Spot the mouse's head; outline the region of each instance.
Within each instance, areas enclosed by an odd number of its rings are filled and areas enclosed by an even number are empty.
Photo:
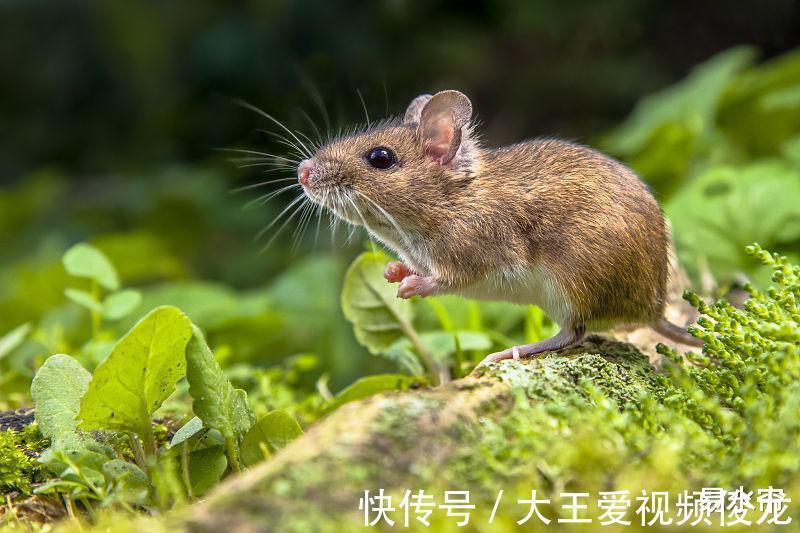
[[[471,123],[472,107],[468,97],[457,91],[449,90],[430,95],[421,95],[413,100],[402,118],[392,119],[358,133],[341,137],[320,148],[312,157],[302,162],[298,168],[298,178],[307,196],[314,202],[330,209],[336,216],[376,231],[419,226],[425,209],[432,205],[441,205],[459,180],[468,179],[476,166],[477,142],[473,137]]]

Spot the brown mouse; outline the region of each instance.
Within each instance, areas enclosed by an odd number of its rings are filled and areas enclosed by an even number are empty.
[[[403,116],[333,140],[298,166],[298,177],[306,195],[339,218],[364,227],[402,259],[387,266],[385,276],[389,282],[399,282],[398,297],[456,294],[474,298],[539,305],[561,328],[557,335],[541,342],[514,347],[487,356],[481,364],[562,349],[578,343],[588,331],[597,331],[624,324],[650,325],[669,338],[684,343],[699,344],[687,331],[663,319],[672,251],[669,227],[656,200],[638,176],[623,164],[591,148],[558,139],[536,139],[494,149],[483,147],[475,131],[470,100],[461,92],[449,90],[414,98]]]

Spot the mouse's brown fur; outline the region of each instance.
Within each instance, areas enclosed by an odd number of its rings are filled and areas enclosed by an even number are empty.
[[[434,96],[423,95],[414,100],[403,118],[336,140],[320,149],[312,159],[309,182],[304,185],[309,198],[330,208],[339,216],[366,229],[397,252],[415,275],[402,280],[400,295],[452,293],[491,299],[503,299],[540,305],[578,339],[585,329],[600,329],[622,323],[657,323],[664,313],[671,251],[669,230],[660,207],[644,183],[623,164],[591,148],[556,139],[538,139],[496,149],[481,148],[470,122],[471,104],[460,92],[445,91]],[[386,170],[370,166],[367,154],[378,146],[394,152],[397,161]]]

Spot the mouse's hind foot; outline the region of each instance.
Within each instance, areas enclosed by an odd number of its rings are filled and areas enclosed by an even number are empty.
[[[495,363],[511,359],[516,360],[533,357],[542,353],[556,351],[564,349],[573,346],[581,341],[585,335],[585,328],[581,326],[579,327],[568,327],[562,328],[560,332],[554,336],[546,340],[530,344],[517,346],[498,352],[493,353],[484,358],[476,367],[476,370],[490,363]]]

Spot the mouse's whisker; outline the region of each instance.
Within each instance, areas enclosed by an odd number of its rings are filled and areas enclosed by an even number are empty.
[[[364,199],[373,207],[392,225],[399,235],[404,241],[409,242],[410,240],[406,231],[403,230],[397,222],[395,218],[373,200],[364,194],[358,191],[354,191],[358,196]]]
[[[259,128],[255,131],[268,135],[293,147],[297,147],[297,143],[293,142],[290,138],[278,132],[272,130],[268,130],[263,128]]]
[[[382,83],[385,100],[385,109],[384,116],[388,117],[389,115],[389,101],[388,92],[385,80]]]
[[[232,164],[235,164],[237,168],[245,168],[248,166],[252,166],[253,163],[258,163],[258,166],[279,166],[277,165],[289,166],[284,161],[273,160],[269,158],[252,156],[250,157],[226,158],[226,161]]]
[[[296,181],[296,177],[288,177],[284,178],[280,178],[267,180],[237,188],[231,190],[230,193],[237,193],[258,188],[264,186],[287,181]]]
[[[298,205],[292,212],[285,220],[269,240],[265,246],[261,249],[261,253],[263,253],[268,249],[269,249],[276,239],[302,208],[303,204]],[[304,196],[300,196],[299,200],[305,200]]]
[[[255,199],[251,200],[246,203],[244,207],[248,208],[255,204],[265,205],[268,202],[273,198],[281,194],[294,188],[301,187],[299,183],[295,183],[279,188],[279,189],[265,194]]]
[[[299,163],[299,159],[293,159],[278,155],[260,151],[246,149],[236,148],[217,148],[216,151],[230,152],[244,154],[252,156],[262,156],[265,160],[272,159],[281,160],[291,164],[295,164]]]
[[[269,162],[261,162],[259,163],[250,163],[239,165],[238,164],[238,168],[243,169],[243,168],[264,167],[271,167],[266,171],[292,171],[296,170],[296,167],[283,164],[277,164]]]
[[[314,204],[306,197],[303,205],[303,209],[300,216],[298,225],[294,232],[293,238],[294,242],[292,248],[292,252],[295,253],[299,248],[308,225],[314,214]]]
[[[256,167],[268,167],[264,172],[275,171],[290,171],[293,175],[296,174],[298,166],[297,164],[290,164],[283,162],[272,162],[265,161],[261,162],[255,162],[246,164],[245,168]]]
[[[293,137],[304,150],[304,152],[308,157],[312,157],[313,155],[306,145],[303,143],[295,133],[281,122],[268,113],[249,103],[242,100],[238,100],[237,103],[242,106],[253,111],[270,120]]]
[[[291,150],[291,155],[296,156],[298,160],[307,159],[308,156],[303,152],[302,148],[292,141],[284,136],[272,131],[268,130],[261,129],[257,130],[268,135],[275,137],[278,143],[287,147]],[[300,132],[297,132],[301,135],[306,136]]]
[[[336,213],[339,204],[341,203],[339,197],[340,196],[338,192],[332,191],[330,194],[331,197],[326,206],[331,214],[330,221],[331,238],[334,245],[336,241],[336,234],[341,220]]]
[[[287,220],[290,220],[291,218],[298,209],[297,204],[303,201],[306,195],[301,194],[292,201],[265,227],[258,233],[255,239],[256,243],[258,241],[286,215],[290,210],[295,209]],[[269,245],[274,239],[283,227],[286,224],[284,223],[277,232],[270,240]]]
[[[365,116],[368,128],[371,127],[371,122],[365,101],[361,92],[359,89],[355,89],[358,96],[362,106]]]
[[[324,209],[325,202],[328,194],[326,190],[323,194],[323,198],[321,203],[316,205],[316,219],[317,217],[313,248],[313,252],[316,252],[317,247],[319,239],[320,230],[322,214]]]
[[[303,75],[302,81],[305,88],[321,115],[326,130],[329,136],[331,132],[331,123],[329,114],[323,98],[315,83]],[[321,135],[319,139],[322,139]]]
[[[309,144],[309,145],[315,153],[319,150],[320,146],[314,141],[305,134],[305,133],[298,131],[297,133],[303,137]]]
[[[373,252],[377,251],[377,246],[373,239],[369,226],[366,221],[366,220],[354,199],[348,195],[344,197],[346,197],[350,204],[353,208],[361,221],[364,228],[366,232],[371,245],[371,248]]]
[[[316,142],[314,142],[314,148],[318,150],[320,143],[324,142],[324,137],[314,121],[311,118],[305,110],[301,109],[299,110],[305,119],[310,125],[313,130],[316,137]]]

